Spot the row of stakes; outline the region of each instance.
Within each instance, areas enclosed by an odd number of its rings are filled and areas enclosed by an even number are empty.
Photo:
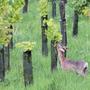
[[[12,50],[13,46],[13,33],[11,33],[12,37],[9,44],[6,46],[1,47],[0,50],[0,81],[4,81],[5,77],[5,71],[10,70],[10,47]],[[28,50],[28,51],[23,52],[23,67],[24,79],[24,83],[26,87],[27,85],[33,83],[33,74],[32,59],[32,51]],[[57,55],[56,48],[54,46],[54,41],[51,41],[51,67],[52,71],[56,68],[57,64]],[[45,39],[46,43],[47,41],[46,35],[45,37],[43,34],[45,32],[43,32],[46,28],[47,30],[47,26],[45,23],[45,28],[42,24],[44,19],[48,19],[48,18],[47,14],[46,16],[41,18],[41,24],[42,28],[41,26],[42,30],[42,39],[43,39]],[[48,50],[47,45],[43,45],[42,46],[42,54],[46,56],[48,55]],[[11,24],[10,28],[13,29],[12,25]],[[43,40],[42,41],[42,45],[43,44]],[[28,10],[23,10],[26,11]],[[46,52],[43,52],[44,51]]]
[[[30,51],[26,51],[24,52],[23,53],[23,67],[24,71],[23,69],[24,76],[24,80],[25,86],[33,82],[33,77],[32,64],[32,52]],[[7,46],[3,46],[0,50],[0,81],[4,81],[5,77],[5,72],[8,70],[10,70],[10,50],[9,45]]]
[[[33,83],[33,74],[32,59],[32,51],[28,50],[24,52],[23,53],[23,71],[24,75],[23,73],[24,77],[24,82],[25,86],[26,86]],[[5,46],[1,49],[0,50],[0,81],[4,81],[5,77],[5,71],[10,70],[10,49],[9,45],[7,46],[5,48]],[[51,70],[52,68],[51,72],[52,71],[56,68],[57,64],[57,55],[56,50],[54,46],[54,41],[52,41],[51,44]]]
[[[13,36],[13,32],[9,33],[12,35],[12,37],[9,43],[10,44],[0,46],[0,82],[1,82],[5,80],[5,72],[10,70],[10,49],[13,49]],[[33,78],[32,65],[32,54],[30,50],[23,52],[23,63],[24,71],[23,69],[24,76],[24,80],[25,86],[33,82]],[[14,30],[13,29],[12,25],[11,24],[10,29]]]

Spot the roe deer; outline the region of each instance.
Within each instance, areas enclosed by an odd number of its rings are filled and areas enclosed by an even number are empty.
[[[64,70],[71,71],[73,71],[82,76],[86,76],[88,67],[88,63],[82,60],[76,61],[69,60],[69,59],[64,56],[64,53],[66,49],[66,47],[61,45],[62,44],[58,44],[57,47],[58,56],[61,64],[61,68]]]

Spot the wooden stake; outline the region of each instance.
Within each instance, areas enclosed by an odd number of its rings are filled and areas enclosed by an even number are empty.
[[[47,20],[48,18],[47,14],[46,16],[42,16],[41,19],[41,23],[42,35],[42,55],[48,56],[48,47],[47,43],[48,43],[47,37],[45,33],[45,32],[47,29],[48,28],[47,23],[44,23],[44,20]]]
[[[78,22],[79,16],[77,12],[78,11],[74,11],[74,15],[73,24],[73,36],[77,36],[78,34]]]
[[[0,50],[0,81],[4,81],[5,75],[5,70],[4,57],[4,49],[2,47]]]
[[[51,71],[55,70],[57,66],[57,51],[55,45],[55,41],[53,39],[51,42]]]
[[[56,0],[52,0],[52,16],[53,18],[56,17]]]
[[[25,86],[32,83],[33,81],[33,72],[32,68],[33,70],[32,65],[32,55],[31,51],[27,51],[23,53],[23,62],[24,76],[24,80]]]
[[[4,58],[5,66],[5,70],[10,70],[10,52],[9,45],[5,46],[4,47]]]
[[[25,4],[23,8],[23,13],[27,13],[28,9],[28,0],[24,0]]]
[[[9,48],[13,49],[13,27],[14,26],[10,25],[10,29],[12,29],[12,32],[8,33],[12,36],[9,44]]]
[[[66,24],[65,11],[65,1],[64,0],[60,0],[60,6],[59,4],[60,12],[60,18],[61,16],[60,24],[61,28],[62,40],[62,44],[65,46],[67,46],[67,37],[66,28]],[[66,58],[66,50],[64,54],[65,56]]]

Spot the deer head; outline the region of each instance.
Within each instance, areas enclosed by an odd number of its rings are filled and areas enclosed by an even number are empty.
[[[67,48],[61,44],[57,44],[57,50],[59,59],[61,63],[66,59],[66,56],[65,58],[64,53]]]
[[[65,50],[69,49],[67,47],[61,44],[57,44],[57,49],[59,52],[63,52],[64,54]]]

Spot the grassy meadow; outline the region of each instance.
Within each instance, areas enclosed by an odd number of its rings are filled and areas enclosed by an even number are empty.
[[[40,17],[38,0],[29,0],[29,9],[28,13],[24,14],[22,14],[23,18],[21,21],[16,24],[14,34],[14,43],[25,41],[35,41],[36,43],[36,44],[32,52],[33,73],[33,76],[34,80],[33,85],[27,86],[26,88],[24,87],[23,74],[23,63],[22,50],[15,47],[13,48],[15,49],[11,50],[11,67],[10,71],[6,72],[5,82],[0,82],[0,90],[89,90],[90,88],[90,73],[88,73],[87,77],[84,78],[77,75],[75,73],[62,71],[59,64],[58,63],[57,69],[55,72],[51,73],[51,69],[50,60],[51,60],[50,53],[50,42],[48,42],[48,46],[49,52],[48,57],[42,56],[41,47],[41,34]],[[90,65],[90,29],[90,18],[88,17],[80,16],[79,23],[79,33],[77,37],[72,37],[72,33],[73,15],[73,10],[67,4],[66,9],[67,16],[66,14],[67,24],[67,28],[68,46],[67,57],[68,57],[73,60],[78,60],[83,59],[89,63]],[[59,26],[60,17],[59,12],[58,2],[57,4],[57,17],[55,18]],[[49,1],[49,19],[51,16],[51,4]]]

